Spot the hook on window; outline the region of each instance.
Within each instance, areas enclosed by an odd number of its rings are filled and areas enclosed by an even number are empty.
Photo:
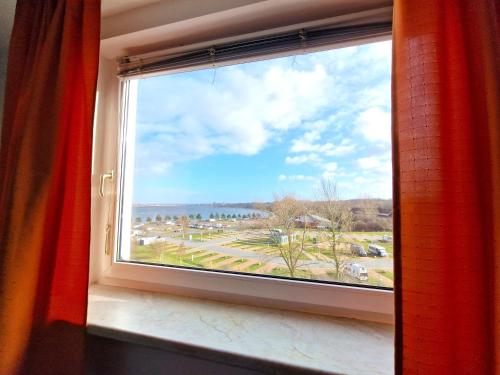
[[[104,196],[104,183],[106,179],[113,180],[114,176],[114,171],[112,170],[109,172],[101,174],[100,179],[100,183],[99,194],[102,199]]]

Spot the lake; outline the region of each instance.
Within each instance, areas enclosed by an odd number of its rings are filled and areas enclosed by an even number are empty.
[[[171,217],[176,216],[180,217],[200,214],[204,220],[209,219],[210,214],[217,215],[215,214],[223,215],[221,214],[230,215],[246,215],[259,214],[263,217],[267,216],[266,212],[261,210],[235,207],[224,207],[209,205],[210,204],[204,205],[200,204],[198,205],[195,204],[191,205],[140,205],[132,207],[132,220],[135,220],[139,216],[144,222],[149,216],[153,221],[157,215],[161,215],[163,219],[167,216]]]

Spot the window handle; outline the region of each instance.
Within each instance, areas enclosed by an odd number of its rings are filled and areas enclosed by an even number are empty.
[[[114,177],[114,171],[112,170],[109,172],[101,174],[100,179],[100,184],[99,195],[102,197],[104,197],[104,183],[106,179],[108,179],[112,181]]]
[[[110,240],[110,235],[111,225],[107,223],[106,228],[105,246],[105,254],[108,255],[110,254],[110,248],[109,244]]]

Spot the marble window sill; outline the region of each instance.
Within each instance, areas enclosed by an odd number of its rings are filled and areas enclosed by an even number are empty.
[[[296,370],[340,374],[393,374],[393,326],[344,318],[339,318],[218,302],[93,284],[89,290],[87,329],[91,334],[123,340],[222,362],[233,363],[253,369],[279,369],[290,368]]]

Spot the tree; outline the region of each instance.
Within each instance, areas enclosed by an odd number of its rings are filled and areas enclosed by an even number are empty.
[[[185,238],[186,228],[189,224],[188,217],[184,215],[185,216],[182,216],[180,220],[180,224],[182,229],[182,236],[183,240]]]
[[[160,239],[159,239],[149,244],[151,245],[148,245],[155,253],[157,261],[158,261],[163,264],[163,254],[165,250],[166,250],[168,246],[165,242]]]
[[[214,214],[212,213],[210,213],[209,217],[210,219],[214,219]]]
[[[173,218],[174,221],[177,221],[178,220],[178,216],[176,215],[174,215]]]
[[[164,221],[171,221],[171,217],[168,215],[166,215],[164,219],[166,220]]]
[[[256,215],[254,211],[251,215],[252,219],[255,219],[256,217]]]
[[[285,196],[281,198],[275,197],[272,207],[272,215],[269,215],[267,222],[269,230],[277,234],[269,237],[273,244],[277,246],[280,255],[285,262],[291,277],[295,277],[297,270],[301,265],[299,261],[306,248],[306,234],[308,230],[306,221],[298,236],[295,235],[296,229],[295,223],[297,219],[306,215],[307,211],[305,204],[290,196]],[[286,241],[282,241],[281,236],[285,236]]]
[[[184,242],[181,242],[181,244],[179,244],[177,251],[178,256],[179,254],[179,265],[183,265],[182,262],[182,257],[186,254],[187,250],[186,245],[185,247]]]
[[[198,220],[201,220],[202,218],[201,214],[199,212],[196,216],[197,221]]]
[[[161,215],[157,214],[155,220],[157,220],[155,221],[159,223],[163,220],[162,219]]]
[[[135,222],[138,223],[142,223],[142,221],[141,217],[136,217]]]
[[[220,217],[219,213],[216,213],[215,215],[215,219],[218,220],[220,219]]]
[[[151,223],[152,221],[151,217],[147,217],[146,221],[147,223]]]
[[[335,264],[335,274],[337,279],[340,280],[342,276],[342,270],[347,260],[349,259],[348,254],[349,250],[345,248],[349,245],[342,236],[342,232],[351,230],[353,220],[353,216],[350,209],[340,201],[335,182],[328,180],[321,180],[321,187],[322,201],[319,208],[321,216],[328,220],[327,233],[329,248],[331,251],[333,260]]]
[[[195,216],[192,214],[190,214],[189,217],[191,220],[194,220]]]
[[[221,215],[221,219],[225,220],[226,218],[226,216],[223,212]]]
[[[243,215],[239,214],[236,216],[240,219],[243,217],[241,216]]]
[[[233,219],[236,219],[237,216],[234,214],[232,216]]]

